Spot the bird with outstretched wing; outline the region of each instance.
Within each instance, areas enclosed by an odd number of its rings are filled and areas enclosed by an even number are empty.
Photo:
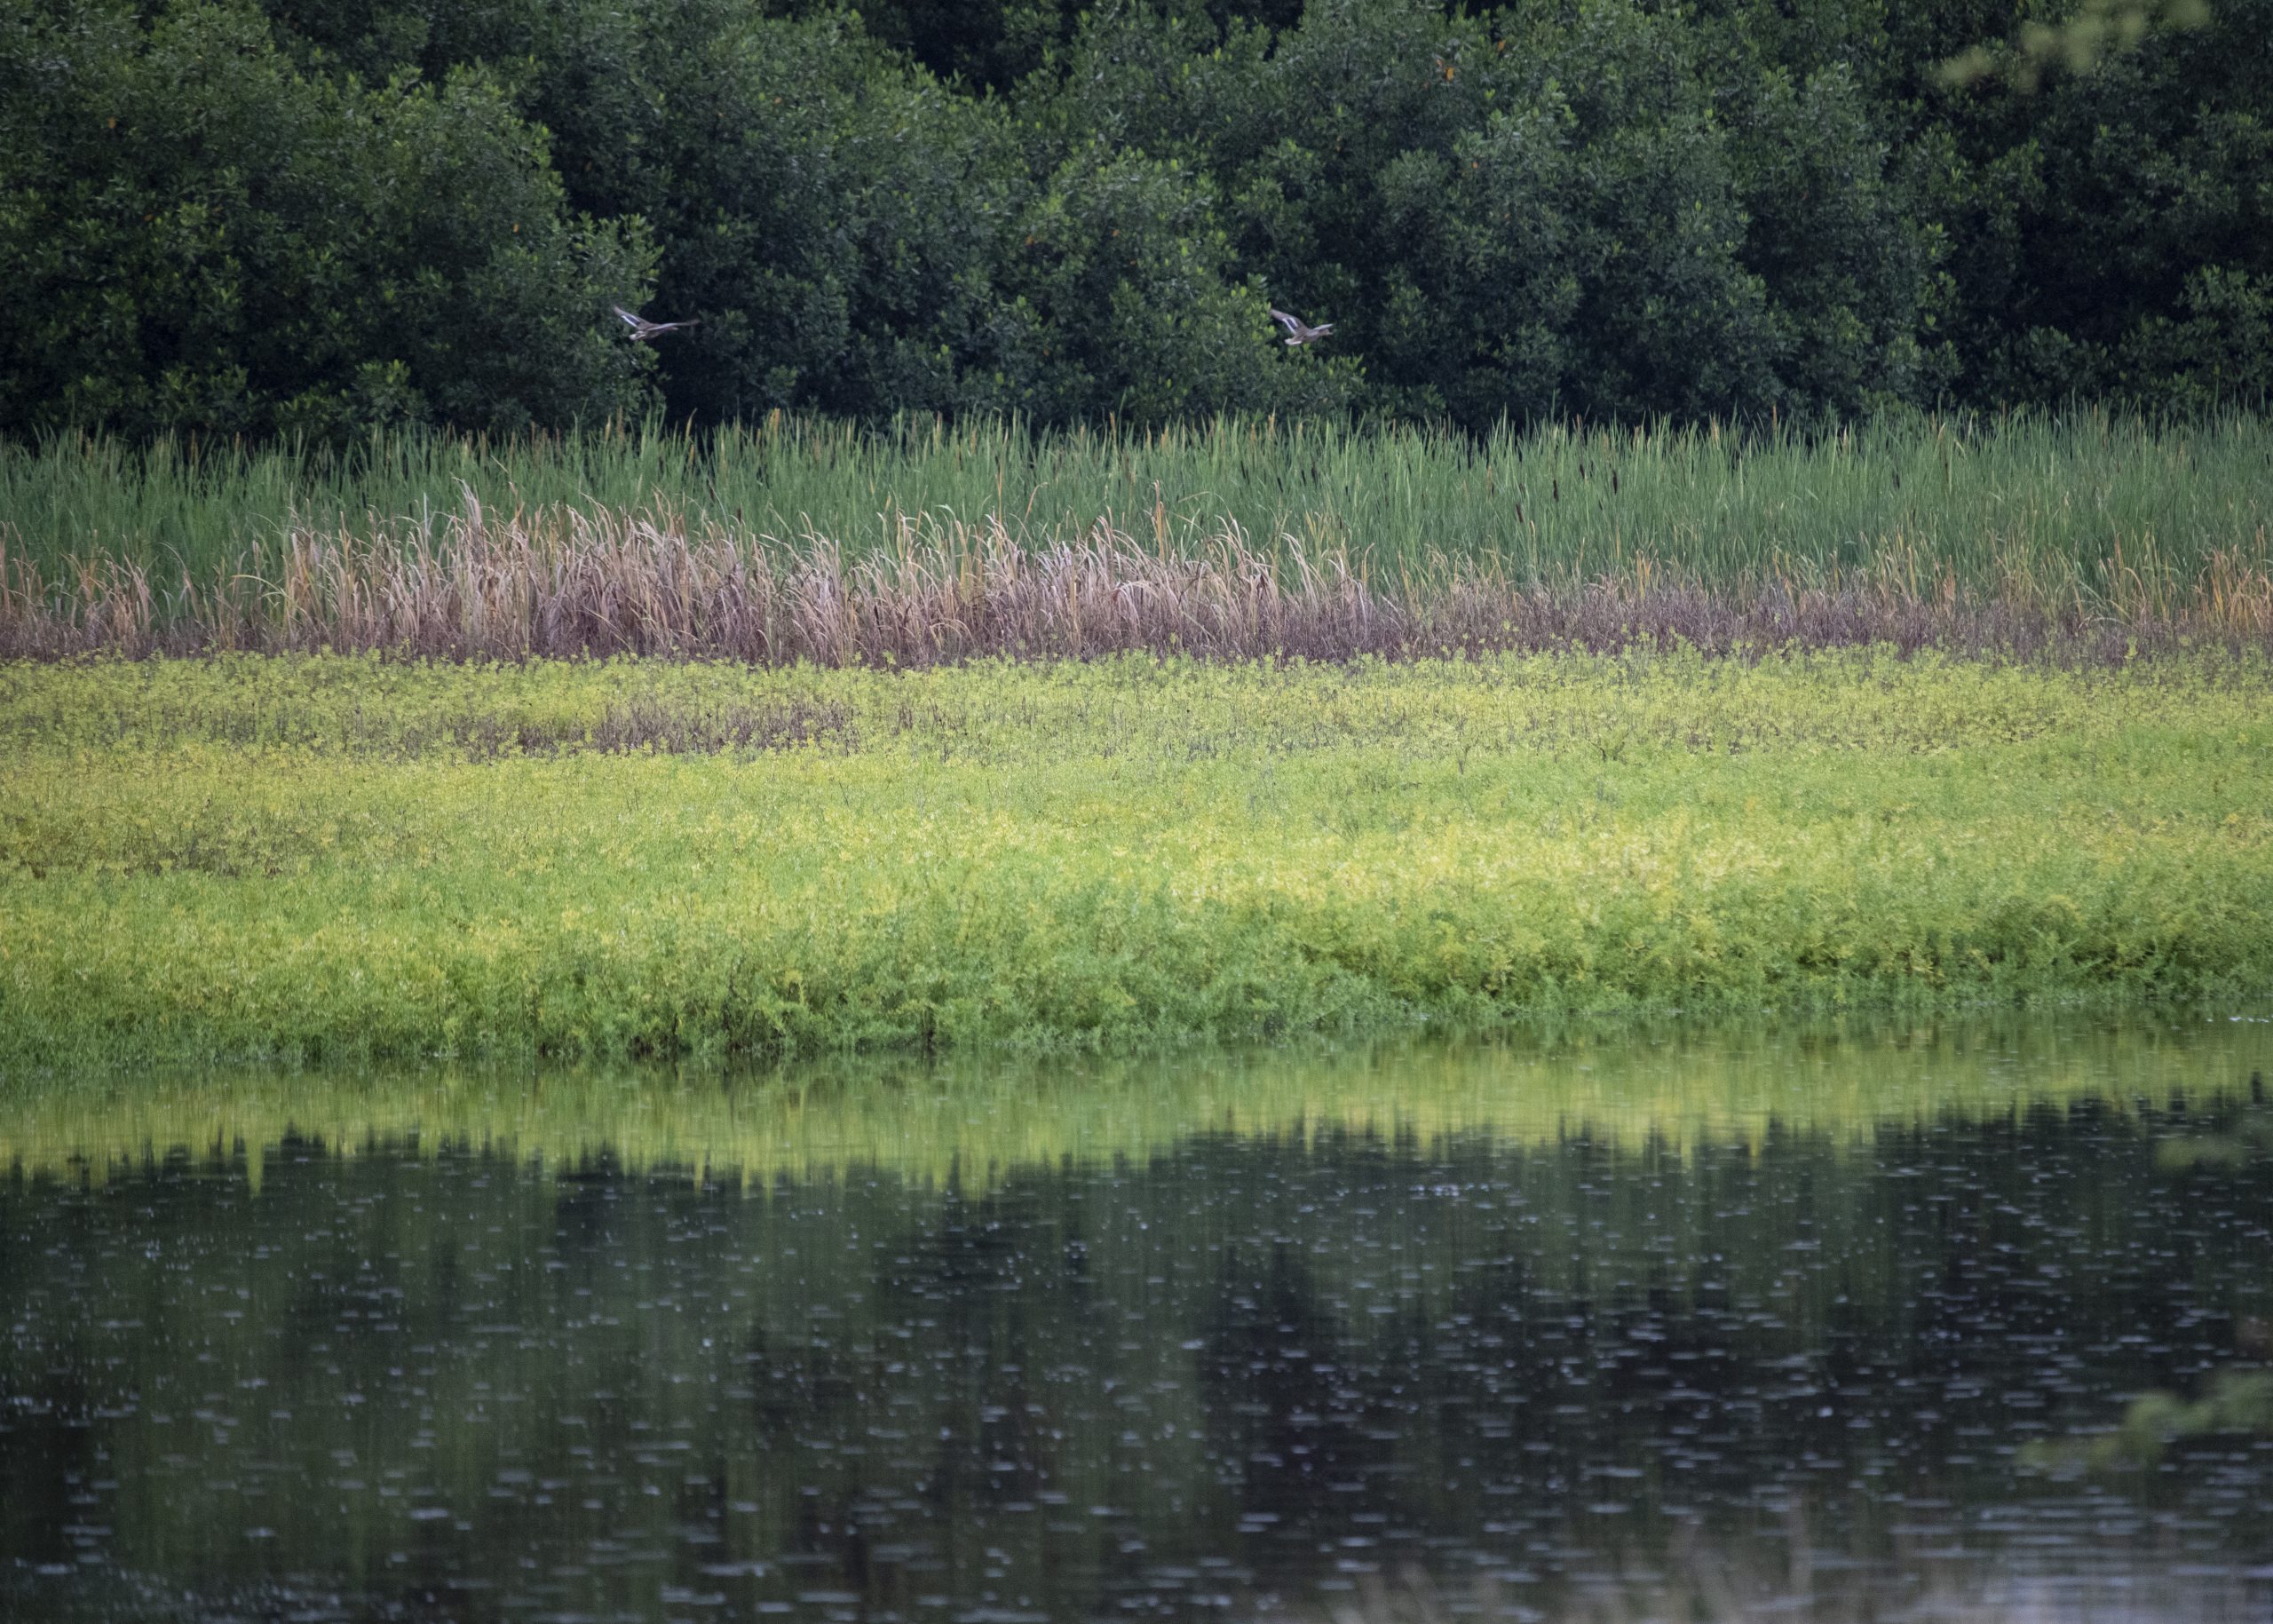
[[[631,329],[629,336],[632,342],[649,341],[663,334],[689,328],[698,323],[699,318],[661,322],[649,321],[616,305],[613,310]]]
[[[1290,348],[1305,345],[1320,340],[1334,332],[1334,323],[1329,322],[1314,326],[1306,324],[1295,315],[1273,307],[1269,312],[1273,319],[1284,326],[1288,335],[1284,341]]]

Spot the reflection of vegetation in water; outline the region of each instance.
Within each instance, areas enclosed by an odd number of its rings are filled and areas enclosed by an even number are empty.
[[[2199,1167],[2233,1168],[2273,1153],[2273,1112],[2260,1108],[2247,1112],[2225,1130],[2174,1137],[2158,1147],[2158,1164],[2171,1171]]]
[[[1818,1571],[1803,1519],[1794,1518],[1782,1562],[1756,1550],[1707,1549],[1691,1538],[1678,1545],[1667,1566],[1637,1577],[1614,1575],[1586,1583],[1563,1605],[1544,1610],[1516,1604],[1512,1588],[1487,1572],[1456,1584],[1440,1584],[1414,1564],[1390,1578],[1373,1573],[1358,1578],[1350,1591],[1323,1604],[1261,1615],[1279,1624],[1453,1624],[1474,1618],[1533,1618],[1553,1624],[1755,1624],[1801,1619],[1817,1624],[1874,1624],[1889,1616],[1885,1574],[1827,1549]],[[2059,1580],[1987,1573],[1960,1557],[1945,1553],[1913,1557],[1903,1575],[1904,1603],[1893,1616],[1938,1620],[1940,1624],[2000,1624],[2099,1616],[2085,1598],[2095,1580],[2080,1573]],[[2136,1624],[2222,1620],[2263,1621],[2246,1581],[2214,1571],[2157,1584],[2155,1595],[2119,1615]]]
[[[2191,1439],[2224,1436],[2273,1435],[2273,1369],[2241,1368],[2216,1372],[2195,1399],[2158,1388],[2130,1400],[2118,1426],[2095,1436],[2032,1445],[2023,1452],[2023,1462],[2035,1470],[2059,1472],[2151,1468],[2162,1462],[2172,1446]],[[2263,1103],[2261,1075],[2252,1073],[2250,1105],[2217,1114],[2198,1130],[2166,1137],[2157,1147],[2156,1166],[2164,1174],[2230,1173],[2273,1153],[2273,1111]],[[2273,1356],[2273,1326],[2260,1319],[2244,1319],[2236,1329],[2241,1353],[2259,1359]]]
[[[24,1400],[0,1461],[0,1560],[70,1549],[68,1527],[112,1527],[116,1562],[210,1594],[280,1573],[327,1572],[386,1601],[471,1573],[564,1570],[601,1549],[677,1550],[685,1580],[756,1605],[822,1589],[897,1598],[876,1550],[932,1542],[954,1571],[920,1578],[926,1595],[1026,1594],[1047,1617],[1100,1617],[1132,1579],[1224,1554],[1227,1529],[1287,1595],[1358,1538],[1425,1530],[1437,1551],[1655,1562],[1685,1519],[1717,1549],[1758,1542],[1764,1489],[1802,1500],[1821,1549],[1883,1561],[1926,1519],[1965,1540],[1973,1508],[2008,1501],[2016,1443],[2100,1422],[2130,1393],[2183,1386],[2236,1347],[2235,1321],[2273,1312],[2261,1250],[2273,1187],[2259,1176],[2158,1170],[2156,1135],[2214,1127],[2266,1052],[2261,1027],[2097,1031],[2073,1020],[1589,1042],[1225,1059],[1178,1078],[1169,1067],[830,1073],[737,1085],[587,1074],[531,1089],[471,1076],[173,1091],[178,1122],[93,1088],[18,1097],[8,1153],[51,1169],[76,1145],[260,1143],[295,1112],[352,1148],[392,1113],[426,1151],[447,1129],[499,1155],[272,1154],[257,1198],[238,1179],[125,1168],[102,1190],[62,1178],[0,1178],[0,1292],[32,1326],[0,1341],[0,1388]],[[508,1156],[574,1157],[582,1137],[651,1162],[744,1154],[815,1178],[756,1200],[680,1178],[519,1176]],[[2227,1549],[2265,1549],[2268,1510],[2216,1501],[2231,1485],[2171,1480],[2174,1497],[2221,1507]],[[548,1606],[603,1612],[619,1570],[594,1565]],[[67,1498],[66,1472],[118,1485],[98,1515]],[[1564,1591],[1544,1572],[1511,1598],[1554,1618]]]
[[[1755,1624],[1801,1620],[1815,1624],[1875,1624],[1889,1616],[1885,1576],[1864,1565],[1841,1561],[1833,1551],[1823,1579],[1810,1583],[1756,1558],[1696,1549],[1683,1555],[1673,1573],[1589,1584],[1567,1604],[1547,1611],[1511,1604],[1510,1589],[1488,1574],[1461,1585],[1439,1587],[1414,1566],[1390,1581],[1374,1574],[1358,1580],[1352,1593],[1320,1606],[1262,1615],[1280,1624],[1455,1624],[1472,1618],[1533,1618],[1555,1624]],[[2089,1601],[2092,1578],[1998,1577],[1957,1558],[1917,1557],[1904,1575],[1904,1602],[1891,1615],[1955,1624],[2001,1624],[2103,1616]],[[2217,1619],[2262,1624],[2264,1611],[2246,1580],[2216,1571],[2160,1582],[2115,1616],[2139,1624],[2204,1624]],[[1810,1554],[1795,1549],[1791,1566],[1798,1571]]]
[[[733,1079],[716,1073],[566,1068],[534,1073],[439,1068],[388,1073],[251,1071],[156,1080],[69,1079],[0,1092],[0,1163],[42,1172],[123,1169],[180,1153],[260,1176],[264,1156],[290,1139],[349,1156],[376,1146],[478,1147],[564,1169],[605,1159],[631,1169],[670,1168],[762,1184],[875,1168],[927,1182],[990,1177],[1026,1165],[1148,1156],[1200,1132],[1284,1137],[1349,1129],[1426,1145],[1471,1129],[1531,1144],[1582,1136],[1628,1145],[1758,1145],[1778,1127],[1858,1142],[1887,1124],[1921,1122],[1946,1113],[1999,1118],[2031,1101],[2198,1099],[2245,1089],[2273,1046],[2254,1026],[2164,1030],[2014,1017],[1920,1026],[1828,1023],[1771,1032],[1730,1028],[1630,1033],[1607,1042],[1580,1032],[1522,1042],[1311,1048],[1152,1060],[841,1062]]]
[[[2225,1434],[2273,1433],[2273,1372],[2226,1372],[2214,1378],[2205,1397],[2189,1403],[2168,1392],[2156,1391],[2135,1399],[2127,1406],[2122,1425],[2111,1435],[2092,1444],[2089,1457],[2094,1465],[2127,1464],[2144,1465],[2155,1462],[2171,1445],[2189,1438]]]
[[[2131,1399],[2118,1427],[2096,1437],[2031,1446],[2023,1452],[2023,1463],[2039,1470],[2063,1471],[2151,1468],[2160,1463],[2171,1447],[2186,1440],[2222,1436],[2273,1435],[2273,1370],[2222,1371],[2212,1379],[2202,1397],[2190,1401],[2170,1391],[2155,1390]]]

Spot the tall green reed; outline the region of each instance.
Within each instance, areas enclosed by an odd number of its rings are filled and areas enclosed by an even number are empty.
[[[788,415],[710,432],[630,422],[499,441],[417,432],[379,436],[343,450],[170,440],[139,448],[86,436],[0,448],[0,535],[54,579],[67,559],[106,556],[172,579],[219,580],[290,529],[401,530],[460,509],[468,492],[493,513],[547,507],[660,509],[751,537],[826,535],[853,557],[894,545],[908,516],[976,526],[994,518],[1022,543],[1079,538],[1102,520],[1158,551],[1198,550],[1233,526],[1258,549],[1341,547],[1392,582],[1434,555],[1477,558],[1515,579],[1552,583],[1627,573],[1642,558],[1705,583],[1810,582],[1892,568],[1916,581],[2096,601],[2191,584],[2219,554],[2262,566],[2273,501],[2273,422],[2247,414],[2173,426],[2087,412],[2063,416],[1899,420],[1829,432],[1564,424],[1473,439],[1422,428],[1230,419],[1149,431],[1113,425],[1041,431],[1015,419],[902,418],[874,427]]]

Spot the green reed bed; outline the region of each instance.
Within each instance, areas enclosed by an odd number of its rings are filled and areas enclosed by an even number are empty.
[[[908,521],[1002,527],[1022,545],[1079,539],[1102,521],[1152,551],[1197,548],[1231,530],[1263,551],[1344,550],[1388,580],[1440,557],[1482,559],[1519,581],[1555,583],[1631,571],[1635,560],[1721,589],[1896,567],[1923,590],[1941,583],[2117,604],[2183,590],[2219,558],[2263,569],[2273,485],[2273,424],[2248,414],[2169,427],[2084,413],[2004,419],[1902,419],[1834,432],[1562,425],[1474,439],[1422,429],[1229,420],[1160,430],[1035,431],[1016,422],[907,420],[876,428],[779,416],[754,427],[690,435],[652,424],[496,443],[422,435],[382,438],[337,453],[166,441],[144,450],[81,438],[0,448],[0,538],[55,582],[70,558],[106,558],[206,583],[252,568],[292,530],[408,533],[461,509],[469,492],[492,515],[553,508],[660,511],[746,539],[826,536],[853,556],[900,543]]]
[[[649,661],[430,665],[336,656],[0,665],[0,1069],[255,1056],[781,1054],[898,1048],[1133,1050],[1177,1042],[1557,1016],[2180,999],[2262,1000],[2273,988],[2273,715],[2264,661],[2200,654],[2096,670],[1860,654],[1723,661],[1637,654],[1394,663],[973,662],[912,673]]]
[[[1274,535],[1194,499],[1130,522],[1042,509],[1045,484],[1011,517],[886,506],[866,545],[802,515],[791,535],[687,511],[656,485],[636,508],[583,499],[493,507],[467,481],[453,507],[351,523],[295,517],[254,535],[232,566],[205,571],[106,551],[45,562],[0,534],[0,658],[325,649],[461,659],[648,655],[899,669],[993,656],[1093,658],[1121,652],[1334,660],[1684,644],[1715,653],[1876,644],[2091,662],[2190,644],[2273,647],[2273,572],[2253,488],[2184,478],[2185,441],[2134,443],[2172,461],[2160,495],[2198,505],[2182,547],[2105,491],[2062,487],[2063,469],[2012,467],[2013,489],[1976,491],[1969,523],[2002,528],[1934,535],[1914,512],[1846,545],[1824,504],[1900,471],[1874,464],[1867,437],[1726,454],[1699,436],[1542,438],[1503,466],[1481,449],[1390,433],[1363,443],[1303,429],[1274,448],[1266,427],[1247,446],[1283,477],[1303,447],[1357,448],[1313,495],[1350,504],[1368,497],[1405,453],[1454,456],[1434,470],[1461,492],[1439,500],[1416,478],[1395,481],[1380,532],[1406,550],[1352,539],[1361,528],[1325,510],[1273,513]],[[1909,443],[1945,473],[1992,453],[1947,437]],[[1231,458],[1237,436],[1153,441],[1164,460],[1183,448]],[[1505,475],[1510,487],[1469,513],[1480,531],[1440,518]],[[867,443],[840,430],[812,438],[818,465]],[[2104,555],[2071,553],[2086,521],[2108,527]],[[1777,551],[1776,536],[1826,536],[1808,554]],[[1039,449],[1006,432],[996,448]]]

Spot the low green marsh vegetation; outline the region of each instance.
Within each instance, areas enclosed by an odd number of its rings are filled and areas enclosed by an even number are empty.
[[[2262,659],[2203,653],[2101,669],[1848,652],[1735,661],[1634,653],[1391,662],[979,661],[907,673],[655,661],[434,664],[336,656],[0,665],[0,1066],[390,1056],[765,1056],[898,1048],[1129,1051],[1176,1042],[1555,1017],[2261,997],[2273,986],[2273,735]]]
[[[495,443],[428,435],[376,440],[343,455],[162,441],[142,450],[81,437],[0,448],[0,654],[52,654],[89,649],[384,647],[454,657],[642,652],[907,665],[983,654],[1096,653],[1119,648],[1333,656],[1658,640],[2029,646],[2106,632],[2262,640],[2273,634],[2268,507],[2273,489],[2273,425],[2251,414],[2166,426],[2088,414],[1988,421],[1904,419],[1826,432],[1568,425],[1487,436],[1231,419],[1166,430],[1035,431],[1010,420],[906,420],[877,429],[778,416],[749,429],[677,435],[653,424]]]

